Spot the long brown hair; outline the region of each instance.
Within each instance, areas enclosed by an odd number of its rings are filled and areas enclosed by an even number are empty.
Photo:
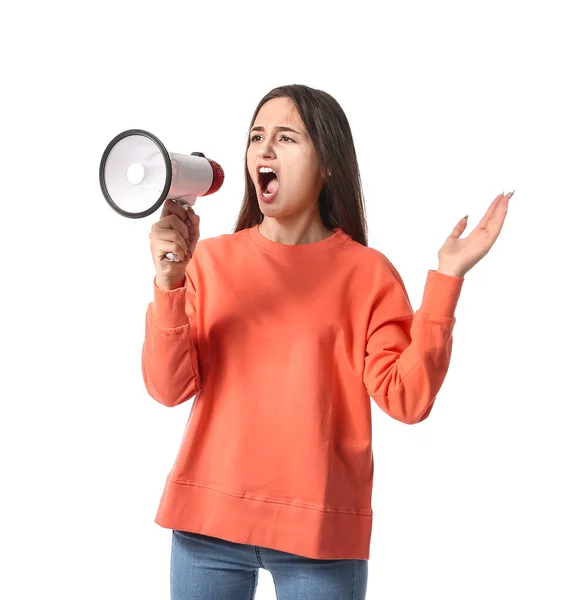
[[[296,107],[310,137],[322,170],[330,173],[319,195],[319,207],[321,218],[327,228],[340,228],[354,240],[367,247],[367,226],[362,188],[356,153],[350,126],[344,111],[335,99],[326,92],[303,85],[294,84],[275,88],[263,97],[257,106],[249,126],[246,147],[247,152],[250,142],[250,130],[261,107],[270,99],[283,97],[289,98]],[[261,223],[264,217],[259,206],[255,188],[248,170],[245,158],[245,191],[234,232],[249,228]]]

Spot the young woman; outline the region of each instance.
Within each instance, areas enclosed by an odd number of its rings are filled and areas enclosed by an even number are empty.
[[[429,271],[420,309],[414,314],[401,277],[384,254],[367,246],[366,221],[356,154],[348,121],[339,104],[327,93],[298,84],[272,89],[260,102],[251,120],[246,153],[246,191],[234,233],[199,241],[199,216],[168,200],[151,232],[151,251],[155,265],[154,300],[147,309],[142,360],[143,377],[149,395],[166,406],[176,406],[195,396],[179,452],[167,479],[155,522],[172,530],[171,589],[173,600],[245,600],[254,597],[260,567],[271,572],[279,600],[301,599],[348,600],[365,598],[372,522],[371,498],[373,475],[371,399],[391,417],[411,425],[427,418],[450,365],[455,309],[466,273],[488,252],[501,231],[511,194],[496,197],[474,232],[460,240],[468,222],[462,218],[438,252],[438,269]],[[162,260],[168,251],[180,257],[177,263]]]

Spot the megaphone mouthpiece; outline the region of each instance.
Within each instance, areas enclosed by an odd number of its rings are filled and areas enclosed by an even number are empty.
[[[221,166],[216,162],[210,159],[207,159],[210,164],[212,168],[213,174],[213,178],[212,183],[209,189],[203,196],[209,195],[219,190],[223,184],[224,180],[224,172]]]

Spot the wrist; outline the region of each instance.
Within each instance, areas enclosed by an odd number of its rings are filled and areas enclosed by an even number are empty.
[[[161,279],[157,276],[155,279],[155,283],[158,288],[162,290],[169,291],[183,287],[185,280],[185,276],[181,281],[171,282],[165,279]]]
[[[444,264],[439,264],[437,271],[438,272],[446,275],[460,278],[464,278],[465,274],[460,268],[455,267],[451,267]]]

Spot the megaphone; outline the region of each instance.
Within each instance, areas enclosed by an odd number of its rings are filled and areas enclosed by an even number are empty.
[[[207,158],[200,152],[194,152],[189,155],[168,152],[162,142],[153,134],[141,129],[131,129],[121,133],[112,139],[103,153],[99,170],[99,179],[102,192],[109,205],[117,212],[123,216],[131,218],[142,218],[155,212],[169,198],[181,204],[186,210],[195,204],[197,197],[209,195],[219,190],[224,180],[224,172],[219,164]],[[174,253],[167,253],[165,259],[170,260],[178,260]]]

